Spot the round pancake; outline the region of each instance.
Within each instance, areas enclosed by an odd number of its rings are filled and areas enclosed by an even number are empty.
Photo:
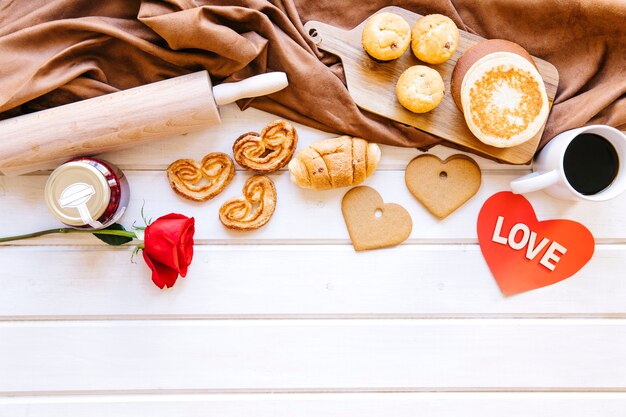
[[[509,147],[518,145],[534,137],[540,131],[546,120],[549,112],[548,101],[544,83],[532,60],[526,52],[520,53],[517,49],[504,44],[510,50],[493,52],[493,42],[490,48],[479,48],[469,55],[469,59],[464,59],[460,68],[453,73],[454,88],[452,92],[458,107],[462,109],[466,123],[473,134],[482,142],[495,147]],[[491,52],[482,53],[487,49]],[[509,52],[512,48],[516,52]]]

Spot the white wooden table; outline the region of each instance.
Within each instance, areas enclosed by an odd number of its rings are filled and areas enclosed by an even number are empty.
[[[226,199],[238,195],[249,173],[240,170],[227,190],[210,202],[199,204],[185,201],[170,190],[163,170],[173,160],[185,157],[199,159],[212,150],[230,153],[233,140],[244,131],[259,130],[276,116],[251,109],[241,113],[234,105],[222,109],[223,123],[207,130],[103,156],[126,171],[132,190],[132,201],[122,223],[128,227],[139,221],[142,203],[149,218],[176,211],[197,218],[195,257],[187,275],[173,289],[162,291],[151,283],[149,270],[140,257],[130,263],[131,247],[110,248],[91,236],[51,236],[0,246],[0,416],[245,416],[506,416],[626,416],[626,195],[607,203],[567,203],[537,192],[528,196],[540,219],[569,218],[585,224],[597,238],[595,257],[576,276],[553,286],[508,298],[502,297],[481,255],[475,235],[476,216],[483,202],[496,191],[507,190],[510,179],[527,172],[529,167],[506,166],[475,157],[484,172],[481,190],[470,202],[441,222],[432,217],[407,191],[403,178],[405,166],[419,151],[385,147],[379,169],[366,183],[379,191],[387,202],[399,202],[411,212],[414,225],[410,239],[399,247],[361,253],[353,252],[339,207],[345,189],[324,192],[306,191],[292,184],[286,171],[271,175],[277,187],[278,207],[269,225],[253,233],[228,232],[218,221],[217,210]],[[3,236],[56,227],[42,200],[46,174],[0,178],[0,229]],[[298,125],[299,149],[318,139],[334,136]],[[438,146],[431,151],[442,157],[457,152]]]

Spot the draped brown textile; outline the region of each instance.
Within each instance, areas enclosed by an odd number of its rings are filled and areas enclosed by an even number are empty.
[[[359,110],[346,89],[341,65],[336,57],[321,52],[306,38],[302,23],[312,19],[350,29],[384,6],[394,4],[422,14],[441,13],[451,17],[460,28],[487,38],[502,38],[518,42],[531,53],[553,63],[560,72],[560,86],[543,138],[543,144],[558,132],[586,124],[603,123],[626,129],[626,2],[622,0],[550,0],[531,2],[524,0],[407,0],[390,3],[378,0],[363,2],[344,0],[142,0],[0,0],[0,118],[5,118],[204,69],[209,71],[215,83],[238,80],[259,73],[277,70],[286,71],[290,84],[288,88],[269,97],[258,98],[247,104],[320,129],[362,137],[377,142],[401,146],[428,146],[438,141],[431,135]]]

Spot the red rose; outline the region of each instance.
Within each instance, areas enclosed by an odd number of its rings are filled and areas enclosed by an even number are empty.
[[[168,214],[157,219],[145,228],[143,256],[146,263],[152,271],[152,280],[159,288],[172,287],[175,283],[179,275],[185,277],[193,256],[193,241],[195,218],[189,218],[180,214]]]

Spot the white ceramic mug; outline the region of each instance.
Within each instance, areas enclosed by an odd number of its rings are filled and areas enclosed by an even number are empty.
[[[616,197],[626,189],[626,139],[626,135],[612,127],[604,125],[591,125],[563,132],[554,137],[540,152],[533,164],[533,172],[529,174],[514,180],[510,184],[513,193],[519,194],[542,190],[555,197],[563,199],[579,201],[605,201]],[[574,138],[584,133],[594,134],[604,138],[611,143],[617,152],[618,160],[617,174],[609,186],[597,193],[589,195],[581,194],[571,185],[566,176],[564,166],[565,153]]]

